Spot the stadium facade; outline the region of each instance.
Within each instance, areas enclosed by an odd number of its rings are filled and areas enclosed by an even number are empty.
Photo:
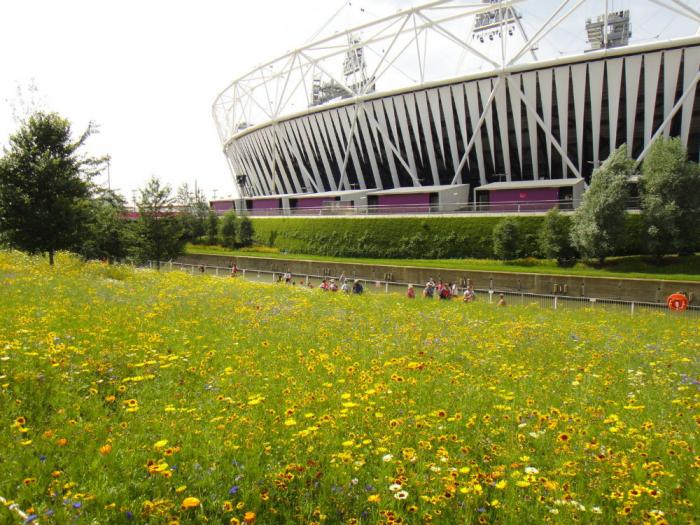
[[[550,60],[538,60],[534,50],[548,34],[576,9],[573,2],[558,2],[551,17],[530,39],[524,33],[517,1],[488,1],[481,4],[440,1],[414,8],[312,44],[261,67],[233,83],[214,103],[215,120],[235,181],[249,211],[291,210],[342,204],[352,207],[375,205],[437,206],[450,212],[480,201],[541,202],[577,201],[594,168],[617,147],[626,143],[631,156],[642,161],[652,141],[661,136],[679,136],[695,159],[700,155],[700,104],[697,84],[700,79],[700,37],[694,36],[628,45],[629,13],[608,11],[608,2],[603,2],[604,15],[588,22],[590,50]],[[421,63],[421,82],[382,91],[382,73],[392,70],[403,55],[390,50],[420,42],[422,32],[434,32],[490,68],[454,78],[425,81],[426,62]],[[370,75],[366,60],[367,46],[379,42],[384,49]],[[501,56],[491,57],[477,47],[486,39],[495,41]],[[463,25],[467,19],[472,24],[471,39],[458,39],[455,23]],[[675,12],[700,23],[691,8],[684,12],[674,0]],[[508,54],[505,48],[516,32],[523,40]],[[343,75],[334,75],[330,59],[342,60]],[[339,48],[316,59],[313,51]],[[359,33],[376,35],[362,41],[355,36]],[[294,88],[301,103],[294,107]]]

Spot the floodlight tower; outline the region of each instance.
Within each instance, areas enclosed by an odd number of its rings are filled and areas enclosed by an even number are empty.
[[[493,9],[475,15],[472,31],[472,39],[481,43],[492,42],[497,39],[503,39],[514,36],[518,31],[526,43],[529,39],[521,22],[522,16],[514,7],[505,4],[504,0],[482,0],[482,4],[492,5]],[[537,60],[536,49],[534,46],[530,51],[534,60]]]
[[[609,48],[619,47],[628,45],[631,36],[630,21],[630,10],[617,11],[607,12],[594,18],[588,18],[586,21],[586,30],[591,47],[590,51]]]

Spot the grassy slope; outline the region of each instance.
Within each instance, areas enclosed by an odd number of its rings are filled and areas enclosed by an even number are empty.
[[[407,523],[504,523],[544,523],[557,512],[556,523],[607,523],[654,522],[651,511],[662,511],[670,523],[691,523],[699,500],[695,441],[697,431],[698,321],[659,314],[625,315],[600,310],[554,311],[531,306],[500,308],[483,303],[428,302],[381,295],[357,297],[174,272],[160,273],[81,263],[61,255],[52,270],[40,259],[0,253],[0,426],[0,494],[39,515],[41,523],[225,523],[255,512],[258,523],[375,523],[393,513]],[[0,505],[0,523],[14,523],[8,509]]]
[[[654,279],[690,281],[700,281],[700,255],[685,257],[668,257],[663,265],[657,266],[650,263],[648,257],[634,256],[609,258],[603,270],[579,261],[574,267],[560,268],[554,261],[527,259],[508,263],[494,260],[466,259],[429,260],[425,259],[385,259],[349,258],[283,253],[268,248],[258,249],[229,250],[218,246],[189,245],[186,253],[195,254],[228,255],[285,259],[299,259],[319,261],[358,263],[398,266],[434,267],[451,269],[567,275],[580,275],[600,277]]]

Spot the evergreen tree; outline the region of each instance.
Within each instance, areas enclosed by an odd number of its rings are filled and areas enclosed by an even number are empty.
[[[515,218],[510,217],[500,221],[495,227],[492,234],[493,242],[493,250],[496,257],[502,260],[514,260],[518,255],[520,246],[520,233],[518,223]]]
[[[645,222],[649,250],[660,260],[667,254],[677,252],[688,254],[698,247],[700,236],[700,171],[696,163],[687,160],[687,151],[679,138],[664,139],[660,138],[652,145],[644,162],[640,187],[641,193],[641,207]]]
[[[224,246],[232,249],[236,247],[237,241],[237,230],[238,232],[237,221],[235,211],[231,210],[224,215],[221,224],[221,237]]]
[[[576,211],[572,219],[571,241],[584,257],[599,259],[601,265],[607,256],[614,254],[620,247],[625,231],[626,207],[628,196],[627,183],[634,170],[634,161],[628,157],[626,145],[622,145],[610,155],[606,161],[593,173],[590,186],[585,194],[581,205]]]
[[[73,249],[87,259],[99,259],[111,262],[124,259],[134,251],[136,243],[135,231],[131,222],[126,217],[126,202],[123,197],[109,190],[103,190],[88,202],[88,209],[86,226],[88,234],[81,244]]]
[[[152,177],[146,184],[144,188],[139,190],[139,200],[137,204],[139,215],[137,223],[137,229],[139,240],[139,255],[142,260],[154,260],[158,263],[163,260],[176,258],[184,252],[185,238],[181,223],[178,219],[174,209],[174,200],[171,195],[172,191],[170,185],[163,185],[158,178]]]
[[[89,211],[90,179],[103,168],[107,158],[93,158],[78,152],[95,129],[93,124],[76,140],[72,139],[70,122],[55,113],[36,112],[20,123],[20,130],[10,137],[9,145],[0,161],[0,235],[10,246],[33,253],[48,253],[51,265],[56,251],[70,248],[81,243],[88,234],[85,225]]]
[[[248,216],[244,215],[241,221],[239,228],[239,239],[241,246],[245,247],[252,246],[253,242],[254,234],[254,230],[252,222]]]
[[[546,214],[540,231],[539,242],[541,251],[544,256],[551,259],[556,259],[560,265],[565,261],[575,258],[575,251],[571,243],[570,236],[571,223],[569,217],[562,215],[555,207]]]
[[[206,227],[207,239],[208,245],[214,245],[218,244],[219,240],[219,218],[217,213],[211,208],[208,213]]]

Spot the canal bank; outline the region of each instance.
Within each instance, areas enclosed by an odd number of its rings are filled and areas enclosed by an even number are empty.
[[[386,281],[398,283],[413,283],[421,286],[431,278],[448,282],[455,282],[460,286],[465,286],[468,281],[477,289],[527,293],[563,295],[573,297],[586,297],[646,302],[663,302],[671,294],[682,290],[692,298],[700,298],[700,282],[618,278],[507,272],[501,272],[371,264],[330,262],[292,259],[288,260],[273,258],[193,254],[181,256],[177,261],[185,264],[230,267],[235,264],[242,269],[281,273],[287,270],[297,275],[308,275],[336,277],[340,275],[372,281]]]

